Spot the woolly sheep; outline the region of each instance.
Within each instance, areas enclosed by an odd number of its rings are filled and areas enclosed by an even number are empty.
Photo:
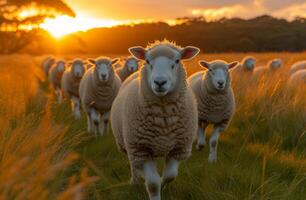
[[[137,71],[138,71],[139,66],[138,64],[138,60],[136,58],[132,57],[128,57],[125,62],[123,67],[120,68],[116,70],[116,72],[119,76],[123,82],[126,78],[127,78],[132,74]]]
[[[76,59],[69,63],[71,67],[65,71],[62,77],[61,82],[62,89],[65,97],[71,100],[72,110],[76,119],[78,119],[81,117],[80,110],[79,90],[79,86],[81,79],[85,72],[85,63],[80,59]]]
[[[276,58],[278,59],[273,59],[268,62],[267,65],[268,66],[262,66],[255,68],[254,72],[254,76],[258,78],[259,77],[270,72],[274,72],[281,68],[283,64],[282,63],[281,59],[280,59]]]
[[[233,91],[231,85],[231,79],[230,75],[229,70],[233,69],[239,62],[226,63],[225,61],[217,60],[209,63],[202,60],[198,63],[204,68],[208,69],[208,72],[204,72],[202,71],[195,74],[188,78],[188,82],[190,85],[196,97],[198,105],[199,118],[197,142],[197,147],[199,151],[204,147],[205,143],[205,130],[209,124],[213,124],[214,127],[209,143],[210,148],[208,161],[211,163],[216,162],[217,158],[217,148],[219,135],[227,128],[235,111],[235,100]]]
[[[293,64],[290,69],[290,75],[291,75],[300,70],[306,69],[306,60],[304,61],[300,61]]]
[[[252,73],[255,67],[256,63],[256,59],[254,57],[250,56],[245,56],[247,57],[244,57],[242,61],[239,64],[239,65],[232,70],[233,73],[237,73],[242,74],[240,73],[247,72]]]
[[[297,71],[291,75],[288,81],[288,85],[290,88],[299,87],[301,86],[301,83],[305,88],[306,84],[306,69],[302,69]]]
[[[46,77],[48,77],[48,73],[50,69],[52,66],[53,65],[55,64],[55,58],[51,56],[48,56],[48,57],[44,59],[41,66],[42,66],[42,69]]]
[[[94,64],[94,67],[90,68],[85,74],[82,79],[80,83],[79,92],[82,104],[83,110],[87,113],[88,127],[88,132],[94,132],[97,138],[98,134],[103,135],[107,127],[109,119],[109,113],[113,102],[118,92],[121,85],[121,81],[114,71],[113,64],[115,64],[118,59],[111,59],[104,57],[100,57],[95,60],[93,59],[89,59],[90,63]]]
[[[63,74],[65,70],[65,61],[63,60],[58,60],[50,69],[48,73],[49,82],[50,82],[54,89],[59,103],[62,103],[62,99],[61,84],[61,79]]]
[[[160,195],[161,183],[165,183],[173,181],[178,173],[179,162],[189,157],[191,153],[193,140],[196,134],[197,126],[197,115],[196,102],[193,94],[186,82],[186,72],[181,60],[191,59],[198,54],[199,49],[195,47],[190,47],[181,48],[167,41],[153,43],[146,48],[138,46],[130,48],[129,51],[135,58],[146,61],[139,72],[132,75],[124,82],[112,107],[111,116],[113,133],[119,150],[127,154],[130,163],[131,173],[131,183],[139,183],[140,179],[140,175],[143,175],[150,200],[160,200]],[[166,157],[166,164],[162,179],[158,173],[154,159],[158,157]]]

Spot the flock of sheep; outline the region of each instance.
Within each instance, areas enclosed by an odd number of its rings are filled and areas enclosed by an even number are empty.
[[[163,185],[174,180],[177,175],[180,161],[187,159],[191,155],[192,145],[196,140],[196,146],[199,151],[205,146],[205,128],[212,123],[214,127],[209,142],[209,156],[208,161],[212,163],[217,161],[217,148],[219,135],[227,128],[235,111],[235,102],[234,93],[231,84],[231,75],[236,76],[241,73],[251,73],[258,76],[269,71],[274,71],[281,67],[282,63],[280,59],[271,60],[266,67],[255,67],[256,59],[252,57],[246,57],[241,63],[237,62],[228,63],[221,60],[209,62],[202,60],[198,63],[206,70],[196,73],[188,78],[182,61],[194,58],[200,52],[198,48],[190,46],[182,48],[171,42],[165,41],[151,44],[144,48],[139,46],[130,48],[129,52],[134,56],[126,59],[122,67],[118,67],[118,59],[112,59],[105,57],[84,61],[80,59],[76,59],[69,63],[50,57],[46,58],[42,64],[43,69],[54,89],[60,103],[64,97],[71,100],[73,113],[76,119],[80,118],[80,104],[87,115],[88,123],[88,131],[93,133],[97,136],[102,134],[107,130],[109,120],[111,120],[111,128],[119,150],[127,154],[131,170],[131,183],[139,183],[143,177],[150,200],[161,200],[160,192]],[[289,84],[303,81],[306,85],[306,61],[302,61],[292,66],[290,73]],[[164,157],[166,163],[162,177],[158,172],[155,161],[156,157]]]

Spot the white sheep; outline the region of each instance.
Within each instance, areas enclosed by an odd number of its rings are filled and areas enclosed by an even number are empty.
[[[96,138],[99,134],[103,135],[108,125],[109,119],[109,113],[113,102],[119,90],[121,85],[121,81],[117,74],[114,71],[113,65],[119,60],[117,59],[111,59],[104,57],[100,57],[95,60],[93,59],[87,60],[95,66],[91,68],[85,73],[80,83],[79,92],[82,104],[83,110],[87,113],[88,125],[88,132],[95,132]]]
[[[267,75],[268,73],[272,73],[277,71],[281,68],[283,64],[281,59],[275,58],[277,59],[274,59],[270,60],[267,64],[267,66],[264,66],[256,67],[254,71],[254,76],[257,78],[261,77],[263,75]]]
[[[290,73],[289,71],[290,75],[291,75],[300,70],[302,70],[306,69],[306,60],[304,61],[300,61],[293,64],[290,69]]]
[[[66,65],[64,60],[59,60],[49,69],[48,76],[49,82],[50,82],[54,89],[59,103],[62,103],[62,99],[61,84],[61,79],[63,74],[65,70],[65,65]]]
[[[219,60],[208,63],[208,62],[202,60],[198,63],[203,67],[209,71],[207,72],[202,71],[195,74],[188,78],[188,81],[196,97],[197,101],[199,116],[199,121],[197,141],[197,147],[200,151],[204,147],[205,143],[205,130],[209,124],[213,124],[214,128],[209,142],[210,147],[209,152],[209,156],[208,161],[211,163],[216,162],[217,158],[217,148],[219,135],[227,128],[235,111],[235,100],[233,91],[231,85],[231,79],[230,75],[229,70],[233,69],[238,63],[238,62],[227,63],[224,61]]]
[[[306,85],[306,69],[302,69],[297,71],[291,75],[288,81],[288,86],[291,88],[295,88],[303,86],[304,88]]]
[[[138,61],[136,58],[132,57],[129,57],[125,60],[124,65],[124,66],[116,70],[116,72],[119,76],[121,78],[122,82],[132,74],[137,71],[138,71],[139,66]]]
[[[245,56],[247,57],[244,57],[237,67],[236,67],[231,71],[234,73],[238,73],[240,75],[245,72],[246,73],[252,73],[256,65],[256,59],[254,57],[250,56]]]
[[[51,56],[47,56],[49,57],[46,57],[43,61],[41,65],[43,71],[46,77],[48,77],[48,73],[50,69],[52,66],[53,65],[54,65],[56,60],[55,59],[55,58]]]
[[[81,117],[80,110],[79,90],[79,86],[81,79],[83,76],[86,70],[84,65],[86,64],[80,59],[76,59],[69,63],[71,67],[65,71],[63,75],[61,80],[61,84],[64,95],[66,98],[71,100],[72,110],[76,119],[78,119]]]
[[[189,157],[192,150],[192,143],[196,134],[197,126],[197,116],[196,101],[192,92],[186,81],[186,72],[184,66],[181,61],[193,58],[200,50],[195,47],[189,47],[181,48],[169,42],[166,41],[162,42],[157,42],[145,48],[141,47],[133,47],[129,49],[130,53],[138,59],[146,61],[138,73],[131,75],[123,84],[116,99],[113,104],[111,112],[112,128],[115,139],[119,150],[126,153],[130,162],[131,174],[131,183],[139,183],[141,174],[145,180],[145,184],[151,200],[160,200],[160,194],[161,184],[174,180],[178,173],[179,162]],[[161,179],[156,167],[155,157],[166,157],[166,164],[162,179]]]

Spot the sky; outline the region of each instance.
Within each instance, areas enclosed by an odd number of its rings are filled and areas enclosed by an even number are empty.
[[[144,20],[148,19],[157,20],[165,20],[174,19],[178,17],[191,16],[205,16],[209,21],[223,17],[236,17],[249,18],[264,14],[269,14],[277,17],[281,17],[289,19],[292,19],[297,16],[301,16],[306,17],[306,0],[161,0],[84,0],[66,0],[67,4],[73,8],[77,14],[97,18],[120,20]]]
[[[163,21],[167,22],[171,25],[176,23],[175,19],[181,17],[193,17],[204,16],[209,21],[217,20],[224,17],[230,18],[235,17],[246,18],[250,18],[266,14],[281,18],[285,18],[291,20],[298,16],[306,18],[306,0],[64,0],[76,13],[76,17],[72,18],[67,16],[58,16],[55,18],[48,18],[39,26],[48,31],[54,36],[58,38],[71,33],[79,31],[86,31],[93,28],[100,27],[110,27],[122,24],[126,24],[153,21]]]

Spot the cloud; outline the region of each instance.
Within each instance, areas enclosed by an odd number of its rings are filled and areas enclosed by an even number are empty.
[[[205,16],[211,19],[215,19],[223,17],[235,17],[248,18],[266,14],[274,15],[278,17],[292,18],[297,15],[301,16],[305,16],[305,0],[144,0],[118,0],[114,1],[104,0],[66,0],[69,5],[78,13],[97,18],[106,18],[119,20],[136,19],[148,19],[161,20],[174,19],[178,17],[201,15]]]

